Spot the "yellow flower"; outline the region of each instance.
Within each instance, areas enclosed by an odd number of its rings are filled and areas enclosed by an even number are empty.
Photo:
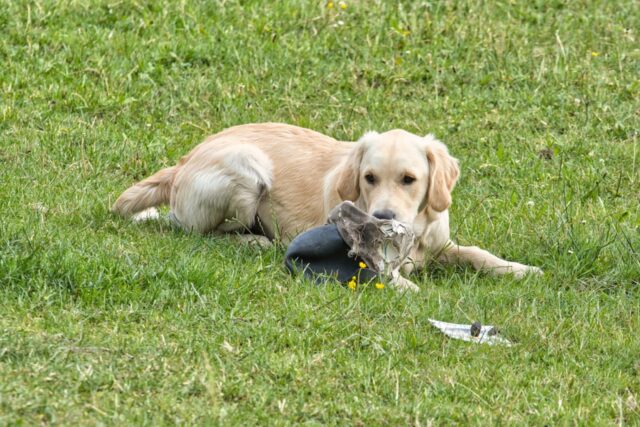
[[[352,276],[351,281],[355,281],[354,282],[356,281],[356,276]]]
[[[384,289],[385,285],[382,283],[376,283],[375,285],[376,289]]]
[[[367,266],[364,262],[360,261],[359,264],[359,268],[362,269],[367,268]]]
[[[591,54],[592,57],[596,57],[600,55],[598,52],[592,51]]]
[[[349,282],[348,281],[348,286],[351,290],[355,291],[356,290],[356,286],[357,286],[355,281],[353,280]]]
[[[329,1],[326,6],[328,9],[332,9],[334,6],[334,5],[333,1]]]
[[[343,1],[341,1],[338,3],[340,8],[343,10],[347,9],[347,4]]]

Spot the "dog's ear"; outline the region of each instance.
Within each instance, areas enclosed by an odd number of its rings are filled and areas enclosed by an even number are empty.
[[[453,157],[449,154],[446,146],[431,135],[425,137],[426,143],[426,153],[429,164],[429,182],[426,205],[436,211],[441,212],[449,208],[452,202],[451,193],[455,185],[460,173],[458,160]]]
[[[367,144],[370,139],[378,135],[376,132],[368,132],[357,142],[343,163],[341,169],[338,173],[336,184],[336,189],[341,199],[353,201],[357,200],[360,194],[359,177],[360,179],[360,167]]]

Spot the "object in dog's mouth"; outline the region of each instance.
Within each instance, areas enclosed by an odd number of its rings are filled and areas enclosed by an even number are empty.
[[[302,271],[304,275],[317,281],[327,277],[333,277],[342,282],[350,282],[354,277],[360,282],[367,282],[379,276],[388,277],[401,266],[408,256],[414,241],[414,234],[410,226],[395,220],[384,220],[376,218],[359,209],[351,202],[347,201],[340,204],[329,213],[327,225],[314,228],[297,236],[290,244],[285,255],[285,264],[292,273]],[[366,267],[362,268],[362,261]]]
[[[415,236],[410,226],[395,220],[382,220],[369,215],[355,206],[352,202],[346,201],[339,205],[330,212],[328,222],[336,225],[341,236],[350,247],[349,256],[356,256],[363,259],[367,265],[379,273],[387,275],[401,266],[408,255],[414,242]]]
[[[509,340],[499,335],[499,328],[489,325],[481,325],[481,323],[477,321],[470,325],[449,323],[440,321],[433,319],[429,319],[429,322],[435,327],[451,338],[477,343],[485,343],[491,345],[502,345],[511,346],[512,344]]]

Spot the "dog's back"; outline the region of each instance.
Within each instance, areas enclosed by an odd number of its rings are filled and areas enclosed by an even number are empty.
[[[176,166],[164,169],[126,190],[114,204],[113,211],[127,217],[147,208],[169,203],[176,218],[187,228],[202,232],[218,231],[230,231],[236,228],[250,228],[256,216],[260,217],[265,227],[273,231],[276,227],[287,234],[292,234],[323,223],[327,213],[324,205],[325,179],[328,172],[338,164],[351,148],[351,144],[338,141],[314,131],[284,124],[267,123],[236,126],[209,137],[180,160]]]

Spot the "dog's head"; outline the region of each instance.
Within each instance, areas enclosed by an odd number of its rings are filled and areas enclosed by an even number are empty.
[[[446,146],[431,135],[420,137],[402,130],[394,130],[381,134],[371,132],[364,135],[355,146],[345,161],[337,179],[337,191],[343,200],[360,201],[369,214],[379,218],[388,219],[393,218],[406,223],[413,223],[419,214],[429,208],[440,213],[448,208],[451,203],[451,193],[459,175],[458,161],[449,154]]]

